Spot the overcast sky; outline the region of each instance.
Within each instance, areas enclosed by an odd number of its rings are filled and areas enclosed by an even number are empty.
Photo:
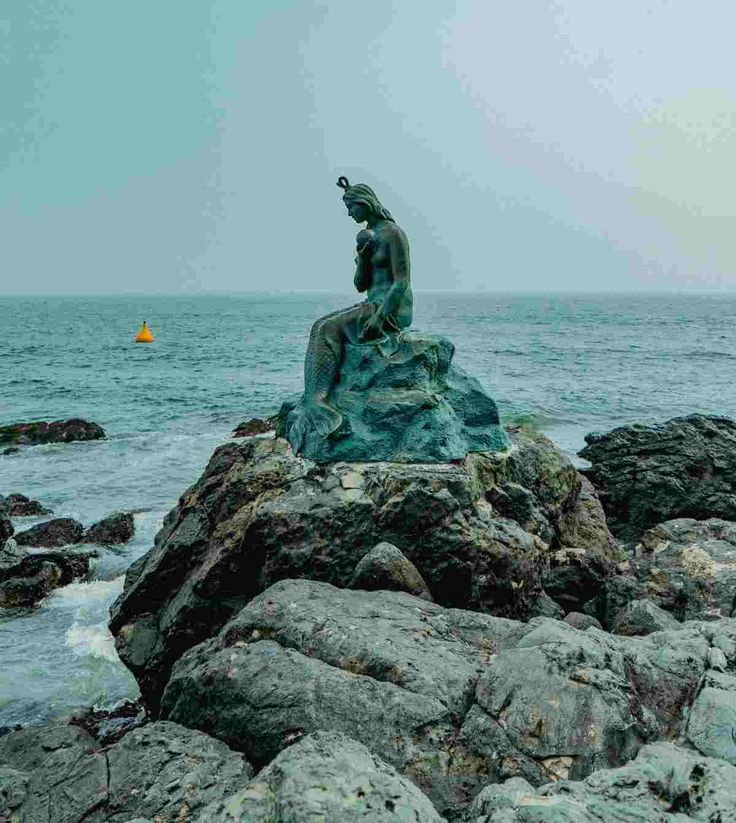
[[[410,236],[414,288],[517,291],[736,288],[736,48],[736,4],[731,0],[360,0],[5,0],[0,6],[2,97],[0,144],[1,293],[190,292],[351,288],[355,226],[345,214],[335,181],[340,174],[372,186]]]

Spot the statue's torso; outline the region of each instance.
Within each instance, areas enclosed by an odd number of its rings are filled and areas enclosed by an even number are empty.
[[[394,283],[394,279],[391,271],[390,254],[389,246],[379,229],[376,233],[373,248],[373,252],[370,259],[371,269],[370,285],[367,291],[368,302],[375,304],[381,304]],[[410,284],[408,284],[393,314],[392,320],[400,328],[405,328],[411,325],[413,308],[413,298]]]

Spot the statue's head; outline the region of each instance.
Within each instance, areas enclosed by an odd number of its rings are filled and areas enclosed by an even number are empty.
[[[346,177],[342,176],[337,180],[337,185],[344,190],[343,200],[350,216],[357,222],[366,222],[371,216],[395,222],[391,214],[380,202],[373,190],[367,184],[359,184],[351,185]]]

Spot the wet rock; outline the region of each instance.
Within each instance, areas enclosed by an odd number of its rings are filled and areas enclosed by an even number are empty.
[[[16,541],[12,539],[7,539],[4,543],[0,540],[0,581],[11,575],[28,555],[28,550],[23,547],[17,545]]]
[[[81,523],[71,518],[56,518],[32,527],[24,531],[16,533],[15,539],[21,545],[32,547],[54,548],[72,544],[77,544],[82,542],[84,535],[84,529]]]
[[[634,600],[620,611],[614,623],[613,631],[619,635],[634,636],[644,636],[654,632],[671,630],[679,628],[679,623],[672,615],[660,608],[650,601],[646,600]]]
[[[0,608],[29,608],[35,606],[54,589],[68,584],[77,579],[84,579],[88,576],[91,559],[96,556],[96,552],[58,551],[27,553],[22,556],[19,562],[5,569],[0,568]]]
[[[687,738],[702,754],[723,759],[736,766],[736,676],[712,670],[706,673],[688,719]]]
[[[243,787],[252,775],[252,770],[242,756],[229,750],[225,744],[171,723],[153,723],[131,732],[113,746],[103,749],[82,727],[61,723],[21,730],[0,738],[0,787],[5,780],[11,783],[15,817],[10,820],[62,822],[71,821],[126,823],[135,817],[167,822],[188,819],[206,805]]]
[[[423,793],[413,784],[359,743],[341,734],[319,732],[308,736],[284,750],[241,791],[206,808],[198,819],[203,823],[237,823],[248,820],[256,821],[279,820],[299,821],[316,820],[345,822],[360,821],[423,823],[439,823],[443,820]]]
[[[402,553],[398,548],[389,543],[379,543],[360,560],[348,586],[355,589],[404,591],[428,600],[432,599],[426,584],[416,568]]]
[[[541,590],[540,577],[548,562],[549,544],[514,520],[500,515],[489,501],[491,491],[507,480],[531,482],[540,516],[553,535],[563,512],[574,506],[581,482],[571,462],[546,438],[519,429],[510,433],[516,448],[507,458],[477,453],[456,464],[338,463],[320,466],[297,457],[283,439],[255,438],[218,448],[200,480],[181,497],[179,504],[166,518],[152,550],[128,570],[124,592],[112,609],[111,626],[120,655],[139,681],[147,705],[154,713],[172,664],[187,649],[212,635],[255,595],[282,578],[307,577],[346,587],[358,563],[378,542],[391,542],[416,568],[437,601],[445,605],[478,609],[500,615],[526,617]]]
[[[736,620],[694,624],[647,637],[616,637],[592,628],[582,633],[561,621],[537,618],[527,623],[437,606],[405,593],[340,589],[315,581],[293,580],[279,582],[256,598],[215,637],[189,650],[174,667],[162,701],[161,716],[223,739],[260,767],[301,737],[316,732],[338,732],[357,740],[424,790],[442,815],[468,803],[485,784],[519,776],[537,786],[554,779],[582,779],[595,770],[624,764],[648,741],[679,736],[684,730],[688,711],[715,650],[722,651],[726,667],[736,666]]]
[[[736,523],[715,518],[707,520],[680,519],[665,522],[645,532],[635,552],[636,574],[646,591],[646,596],[681,620],[698,619],[716,619],[733,615],[736,607]]]
[[[564,618],[564,622],[579,630],[584,631],[590,628],[602,629],[600,622],[595,618],[589,615],[578,612],[569,612]]]
[[[129,513],[116,513],[103,519],[89,528],[83,537],[83,542],[104,545],[113,545],[126,543],[133,537],[135,528],[133,515]]]
[[[120,740],[124,735],[145,723],[147,719],[145,710],[139,700],[132,701],[127,700],[110,710],[96,710],[90,709],[72,718],[69,722],[84,729],[99,743],[104,746],[112,745]]]
[[[14,493],[9,495],[5,498],[8,508],[8,512],[10,517],[39,516],[49,514],[52,512],[43,507],[39,501],[30,499],[26,496],[19,493]]]
[[[319,462],[342,460],[359,462],[380,460],[398,462],[440,463],[463,459],[471,452],[505,451],[510,444],[500,424],[496,404],[477,381],[451,362],[456,349],[446,337],[418,332],[404,332],[382,345],[346,343],[338,381],[330,393],[330,403],[342,416],[342,425],[326,439],[311,424],[309,411],[299,398],[284,403],[277,417],[276,434],[289,440],[296,451],[306,457]]]
[[[657,426],[633,425],[625,426],[604,434],[590,434],[580,455],[591,462],[592,468],[587,473],[598,491],[612,532],[621,539],[635,543],[644,531],[661,522],[678,518],[692,518],[703,520],[714,517],[736,520],[736,422],[724,417],[692,415],[673,419]]]
[[[0,427],[0,445],[9,445],[13,446],[49,443],[61,443],[101,439],[106,437],[104,430],[98,424],[78,419],[71,419],[64,421],[47,422],[43,421],[27,423],[16,423]]]
[[[237,438],[251,437],[257,435],[267,433],[273,431],[275,427],[275,418],[270,418],[265,420],[258,418],[253,418],[240,424],[236,428],[232,433],[232,437]]]
[[[14,534],[14,529],[8,515],[4,516],[0,511],[0,547]]]
[[[594,823],[603,820],[639,821],[649,823],[668,823],[676,820],[731,821],[736,803],[736,769],[722,760],[703,756],[668,743],[657,743],[644,748],[633,762],[620,768],[596,772],[581,782],[561,781],[544,786],[534,793],[520,780],[511,781],[499,787],[491,786],[480,794],[462,819],[468,823],[501,823],[554,821],[558,823]]]

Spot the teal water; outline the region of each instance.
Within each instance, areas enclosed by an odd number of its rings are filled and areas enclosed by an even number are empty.
[[[78,706],[106,705],[136,693],[135,683],[117,659],[106,625],[109,605],[121,589],[125,567],[149,548],[163,517],[186,487],[196,480],[213,450],[243,418],[275,412],[283,396],[300,389],[303,352],[311,323],[329,310],[355,302],[355,295],[296,295],[276,296],[0,298],[0,424],[26,420],[82,417],[99,422],[108,433],[107,441],[34,447],[0,459],[0,495],[18,491],[39,499],[59,516],[73,516],[87,525],[117,509],[136,511],[136,538],[123,549],[105,551],[97,562],[93,581],[57,590],[34,612],[0,616],[0,725],[39,722]],[[575,295],[419,294],[416,298],[415,328],[446,334],[456,343],[456,361],[480,379],[497,401],[503,421],[527,420],[540,428],[572,455],[583,446],[584,434],[634,421],[654,422],[697,411],[736,417],[736,295]],[[149,347],[131,342],[143,318],[149,322],[157,341]],[[17,530],[37,521],[17,519]]]

